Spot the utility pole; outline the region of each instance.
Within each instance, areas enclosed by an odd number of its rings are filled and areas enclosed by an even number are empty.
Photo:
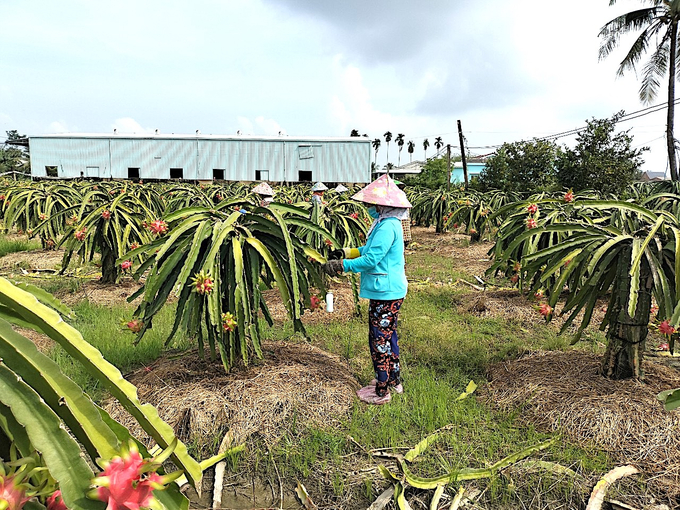
[[[450,189],[451,177],[451,145],[447,143],[447,177],[447,193]]]
[[[464,177],[464,181],[466,188],[468,185],[468,175],[466,157],[464,143],[462,128],[461,121],[457,119],[457,122],[461,152],[462,161]]]

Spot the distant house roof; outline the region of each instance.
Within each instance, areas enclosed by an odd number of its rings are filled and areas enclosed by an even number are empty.
[[[399,174],[403,175],[410,174],[420,174],[426,162],[420,161],[414,161],[407,164],[398,167],[394,167],[390,169],[390,174]],[[374,173],[380,174],[385,173],[387,169],[383,168],[377,169]]]
[[[640,181],[644,182],[655,181],[661,181],[666,180],[665,176],[665,172],[656,172],[646,171],[641,175],[640,180]]]
[[[466,161],[466,165],[467,165],[469,169],[474,169],[478,171],[480,171],[485,168],[485,162],[481,161]],[[462,169],[463,165],[461,161],[458,161],[454,163],[453,167]]]

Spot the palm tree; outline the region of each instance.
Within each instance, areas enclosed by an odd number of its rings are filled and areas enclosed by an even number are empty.
[[[649,6],[618,16],[603,26],[597,36],[604,38],[599,50],[599,60],[604,59],[618,46],[621,37],[637,30],[642,30],[619,66],[617,75],[622,76],[626,70],[635,71],[637,64],[650,47],[655,47],[644,69],[639,93],[642,102],[648,104],[655,99],[663,77],[668,73],[668,98],[666,136],[671,179],[675,181],[679,180],[674,141],[674,113],[676,66],[679,56],[677,42],[680,17],[680,1],[640,0],[644,4],[649,4]],[[610,5],[615,4],[616,0],[610,0]]]
[[[399,133],[395,139],[397,144],[399,148],[398,159],[398,166],[400,166],[400,155],[404,145],[405,142],[404,139],[405,134]]]
[[[423,145],[425,157],[425,161],[427,161],[427,150],[430,145],[429,141],[426,137],[423,142]]]
[[[375,151],[375,159],[377,163],[377,157],[378,151],[381,145],[381,141],[379,138],[375,138],[372,142],[372,145]]]
[[[392,139],[392,133],[388,131],[384,134],[384,135],[387,145],[387,154],[386,152],[387,159],[386,157],[388,163],[389,161],[389,143]]]
[[[441,137],[437,137],[434,144],[438,152],[442,147],[444,145]]]
[[[359,137],[360,135],[357,129],[352,129],[350,135],[350,137]]]
[[[414,151],[415,145],[413,141],[409,141],[407,145],[407,150],[410,156],[410,162],[412,162],[413,153]]]

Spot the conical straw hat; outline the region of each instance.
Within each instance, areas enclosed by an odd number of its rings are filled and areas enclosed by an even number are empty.
[[[354,195],[352,199],[366,203],[391,207],[404,208],[410,208],[412,207],[405,194],[386,173]]]
[[[270,196],[274,196],[274,192],[269,184],[265,182],[263,182],[255,186],[252,190],[252,192],[261,195]]]
[[[312,187],[311,191],[314,192],[320,191],[324,191],[328,190],[327,186],[325,186],[322,182],[318,182]]]
[[[338,184],[336,188],[334,188],[334,191],[337,192],[343,192],[348,191],[348,188],[341,184]]]

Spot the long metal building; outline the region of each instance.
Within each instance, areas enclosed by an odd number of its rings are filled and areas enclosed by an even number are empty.
[[[277,137],[204,135],[198,133],[194,135],[80,134],[54,134],[29,137],[31,172],[33,177],[70,179],[79,178],[164,180],[168,179],[207,180],[298,182],[332,182],[365,183],[370,181],[372,148],[370,139],[363,137],[331,138],[299,138],[282,135]]]

